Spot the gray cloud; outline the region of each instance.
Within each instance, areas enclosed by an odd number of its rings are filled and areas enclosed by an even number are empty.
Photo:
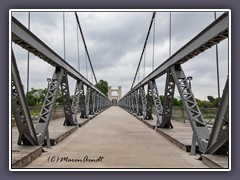
[[[152,12],[78,12],[79,18],[92,62],[98,80],[103,79],[108,81],[111,86],[116,87],[120,85],[123,87],[123,95],[130,89],[144,43],[152,14]],[[194,93],[197,98],[203,99],[208,95],[217,96],[216,73],[215,47],[213,47],[183,65],[183,67],[187,76],[193,76],[192,84]],[[213,12],[172,12],[172,54],[180,48],[213,21]],[[63,12],[31,12],[31,31],[39,37],[39,38],[63,58]],[[165,61],[169,55],[169,12],[157,12],[155,24],[154,69]],[[66,50],[66,59],[74,68],[78,69],[77,29],[76,19],[73,12],[65,12]],[[31,64],[30,84],[35,88],[39,88],[47,85],[46,78],[52,76],[54,69],[46,63],[41,61],[37,57],[31,56],[30,60]],[[219,44],[219,57],[221,90],[223,89],[228,71],[227,67],[228,61],[227,53],[228,43],[226,39],[225,41]],[[23,81],[26,85],[26,51],[20,49],[14,45],[14,49]],[[145,57],[145,77],[152,71],[153,49],[153,33],[151,31]],[[80,35],[79,34],[80,49],[79,47],[80,57],[80,73],[86,76],[86,57]],[[27,12],[14,12],[13,15],[27,27]],[[165,75],[157,80],[160,94],[164,94],[165,79]],[[75,80],[70,78],[70,84],[71,94],[73,94],[75,84]],[[139,80],[143,79],[143,60],[139,72]],[[92,80],[88,64],[88,80]],[[222,13],[218,12],[218,16]]]

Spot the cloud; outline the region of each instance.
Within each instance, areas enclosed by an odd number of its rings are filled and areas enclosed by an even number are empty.
[[[122,86],[123,95],[130,89],[137,67],[152,16],[152,12],[80,12],[79,10],[78,15],[95,73],[98,80],[103,79],[107,81],[113,87]],[[202,99],[209,95],[217,96],[216,81],[216,57],[215,46],[182,65],[186,75],[193,77],[192,83],[195,97]],[[172,12],[172,31],[171,35],[172,43],[172,54],[179,49],[212,22],[214,17],[212,12]],[[31,12],[31,31],[36,35],[51,48],[62,57],[64,57],[63,30],[63,12]],[[89,63],[88,66],[88,76],[86,70],[86,55],[80,34],[79,35],[79,50],[77,48],[77,25],[74,12],[65,12],[66,61],[71,64],[74,68],[78,69],[78,53],[79,51],[80,68],[80,73],[92,81]],[[157,12],[155,22],[154,67],[155,68],[164,62],[169,56],[169,12]],[[30,86],[36,88],[44,87],[47,85],[46,78],[52,76],[54,69],[46,63],[31,55],[31,60],[30,67],[31,71],[30,78]],[[219,44],[219,55],[220,77],[221,90],[223,89],[228,71],[228,39]],[[145,56],[143,58],[139,73],[139,81],[143,79],[144,75],[144,60],[145,58],[145,77],[152,71],[153,53],[153,28],[150,34]],[[23,83],[26,84],[26,61],[27,55],[26,51],[14,45],[13,44]],[[28,21],[28,12],[14,12],[13,15],[26,26]],[[157,80],[158,86],[160,94],[164,94],[165,82],[165,75]],[[71,94],[73,94],[76,81],[69,77]],[[219,11],[218,16],[222,14]]]

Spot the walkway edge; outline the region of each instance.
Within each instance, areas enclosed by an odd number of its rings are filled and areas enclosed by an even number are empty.
[[[202,159],[204,164],[211,168],[229,168],[228,165],[228,156],[212,155],[202,154]]]
[[[28,150],[22,150],[25,151],[23,154],[21,151],[12,154],[13,158],[12,156],[12,168],[23,168],[39,157],[41,156],[43,149],[41,146],[37,146],[35,150],[34,151],[30,151],[30,153],[26,152],[26,151]],[[15,160],[14,158],[15,155]]]

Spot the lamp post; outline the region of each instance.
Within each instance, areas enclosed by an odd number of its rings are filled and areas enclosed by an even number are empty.
[[[192,76],[191,76],[187,77],[187,79],[189,84],[190,90],[191,88],[191,84]]]
[[[50,87],[51,79],[49,78],[47,78],[48,86],[48,90]]]

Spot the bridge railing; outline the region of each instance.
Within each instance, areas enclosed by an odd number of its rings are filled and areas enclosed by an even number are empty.
[[[90,82],[75,69],[44,43],[16,19],[12,17],[11,27],[12,31],[11,37],[13,42],[18,45],[55,67],[48,89],[47,93],[39,114],[36,125],[33,125],[32,119],[30,114],[22,84],[17,65],[13,50],[11,59],[12,63],[12,75],[11,79],[12,89],[11,95],[12,99],[11,106],[12,104],[12,113],[19,131],[19,137],[18,144],[29,145],[27,144],[36,145],[43,145],[46,141],[49,147],[50,145],[50,141],[49,137],[48,126],[52,116],[59,88],[61,87],[63,102],[63,108],[65,117],[64,126],[78,126],[77,115],[79,104],[81,108],[81,114],[80,118],[89,118],[89,116],[102,111],[111,105],[111,101]],[[71,104],[70,97],[68,80],[68,76],[70,76],[76,80],[74,96]],[[87,92],[83,92],[85,88]]]
[[[228,37],[229,29],[229,16],[227,11],[207,27],[159,66],[145,78],[136,85],[128,92],[124,96],[119,102],[118,105],[130,112],[139,115],[143,115],[144,120],[149,120],[153,119],[152,114],[152,105],[154,105],[157,117],[157,120],[155,128],[174,128],[171,122],[172,116],[172,102],[176,86],[177,88],[182,100],[187,118],[191,125],[193,132],[191,151],[191,154],[195,154],[196,150],[196,145],[198,145],[198,150],[202,153],[208,153],[212,154],[216,152],[221,152],[226,153],[225,147],[228,142],[228,77],[221,100],[221,104],[217,113],[217,116],[214,122],[213,128],[210,135],[208,127],[203,117],[203,115],[196,101],[190,85],[182,68],[182,64],[185,63],[206,50],[219,43]],[[162,104],[160,98],[157,87],[156,80],[158,78],[166,73],[164,104]],[[145,92],[145,86],[147,86],[146,95]]]
[[[213,125],[216,117],[217,115],[218,108],[200,108],[204,120],[210,129]],[[185,107],[173,106],[172,107],[172,120],[180,121],[186,123],[190,123],[188,119],[188,117],[184,108]],[[156,112],[154,108],[152,109],[152,113],[156,115]]]

